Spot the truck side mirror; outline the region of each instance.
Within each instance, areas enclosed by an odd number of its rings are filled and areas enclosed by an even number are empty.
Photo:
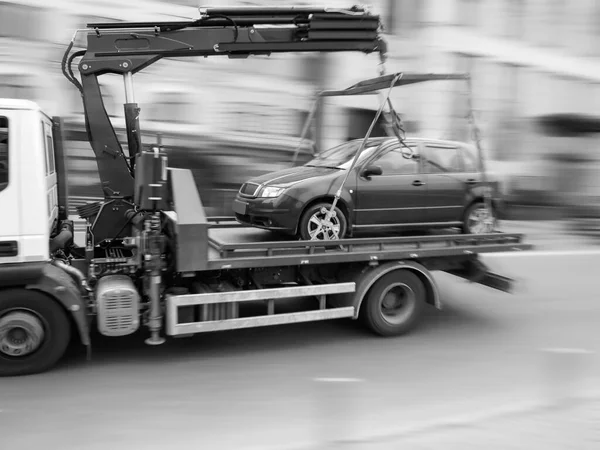
[[[383,171],[381,167],[379,166],[373,165],[369,165],[363,170],[362,175],[363,177],[368,179],[372,176],[375,175],[382,175]]]

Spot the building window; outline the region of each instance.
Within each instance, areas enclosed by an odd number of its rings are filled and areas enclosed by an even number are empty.
[[[385,11],[383,15],[385,28],[386,33],[403,36],[408,36],[418,30],[423,18],[423,0],[387,0]]]
[[[237,109],[240,107],[230,106],[226,114],[228,118],[227,128],[236,130],[236,132],[254,134],[266,134],[272,136],[298,136],[298,123],[299,111],[294,109],[279,108],[268,105],[253,104],[249,111]]]
[[[398,8],[398,2],[394,0],[387,0],[385,12],[383,15],[385,32],[391,34],[395,34],[398,30],[397,22]]]
[[[43,25],[45,9],[37,7],[33,7],[6,2],[0,2],[0,37],[15,38],[36,41],[43,40],[45,37],[43,31],[44,27]]]
[[[14,73],[12,74],[0,75],[0,98],[7,98],[29,100],[37,98],[34,86],[33,79],[25,74]]]
[[[458,25],[472,27],[477,27],[479,23],[482,4],[482,0],[458,0],[458,5],[456,18],[456,22]]]
[[[517,39],[521,39],[524,35],[524,28],[526,8],[525,0],[507,0],[507,11],[505,23],[505,35],[510,38]]]
[[[185,6],[197,8],[198,6],[198,1],[196,0],[168,0],[167,3],[170,3],[182,6]],[[211,6],[219,6],[218,2],[212,1],[210,3]]]
[[[547,8],[545,16],[547,18],[543,28],[545,29],[545,35],[547,39],[545,43],[547,45],[561,47],[563,40],[561,37],[562,33],[566,31],[565,22],[566,4],[564,0],[548,0],[545,3],[545,7]]]
[[[595,0],[592,13],[590,15],[590,19],[592,22],[592,30],[589,35],[591,39],[589,40],[592,42],[592,46],[595,50],[595,56],[600,56],[600,39],[600,1]]]
[[[9,179],[9,159],[8,146],[9,142],[8,139],[9,135],[8,134],[9,130],[8,125],[8,118],[0,115],[0,191],[4,190],[7,187]]]

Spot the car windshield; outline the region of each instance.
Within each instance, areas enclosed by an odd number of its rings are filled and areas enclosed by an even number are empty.
[[[363,140],[358,140],[345,143],[330,149],[324,151],[320,153],[312,160],[306,164],[306,166],[315,167],[323,167],[343,169],[349,168],[356,153],[360,148]],[[357,162],[363,161],[366,157],[370,156],[375,149],[382,143],[379,142],[368,142],[361,154]]]

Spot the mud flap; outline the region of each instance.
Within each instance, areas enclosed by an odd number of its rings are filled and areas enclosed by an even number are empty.
[[[26,289],[35,290],[45,293],[59,302],[71,315],[77,327],[82,344],[88,348],[88,353],[91,346],[89,326],[87,319],[85,303],[80,293],[80,289],[68,273],[48,263],[43,269],[42,275],[34,282],[26,286]]]
[[[471,282],[480,284],[506,293],[513,293],[516,281],[510,278],[490,271],[488,267],[484,263],[477,259],[469,259],[463,263],[461,268],[449,270],[447,272],[458,277],[465,279]]]

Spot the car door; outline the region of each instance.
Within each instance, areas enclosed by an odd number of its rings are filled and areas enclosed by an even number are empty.
[[[400,144],[396,142],[384,149],[360,167],[357,173],[355,217],[354,224],[357,229],[415,223],[419,223],[425,220],[426,192],[426,186],[421,177],[420,163],[418,158],[407,159],[402,153]],[[381,174],[364,177],[364,169],[370,166],[376,166],[381,168]],[[414,144],[407,145],[414,153],[418,155],[418,147]]]
[[[422,159],[423,172],[426,176],[427,188],[427,222],[441,223],[446,222],[461,222],[466,201],[467,187],[467,181],[470,175],[464,172],[460,151],[457,145],[437,143],[425,143]]]

